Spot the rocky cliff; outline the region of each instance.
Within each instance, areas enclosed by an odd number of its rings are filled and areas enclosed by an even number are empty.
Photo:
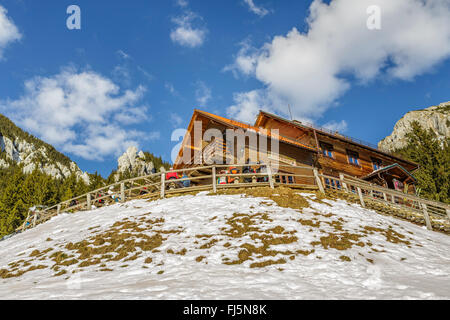
[[[148,161],[143,151],[138,151],[137,147],[131,146],[127,150],[123,155],[118,158],[118,170],[117,168],[118,173],[123,173],[128,172],[133,173],[139,176],[151,174],[154,165],[152,161]]]
[[[59,179],[68,177],[73,173],[88,184],[89,182],[89,176],[86,172],[82,172],[78,166],[66,156],[58,152],[51,146],[31,135],[25,132],[18,127],[11,121],[3,115],[0,115],[0,168],[6,168],[15,162],[22,165],[24,173],[30,173],[36,168],[47,174]]]
[[[432,129],[440,140],[442,140],[450,138],[450,102],[445,102],[437,106],[433,106],[422,110],[416,110],[406,113],[395,125],[392,134],[380,141],[378,145],[379,148],[384,151],[393,151],[405,147],[407,142],[406,134],[410,132],[411,128],[410,122],[417,121],[425,130]]]

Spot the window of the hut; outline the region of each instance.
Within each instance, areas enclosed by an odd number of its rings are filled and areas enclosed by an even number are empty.
[[[348,160],[350,164],[358,165],[359,167],[359,157],[358,153],[353,151],[347,150],[348,158]]]
[[[376,158],[372,158],[373,170],[375,171],[380,169],[381,167],[382,169],[382,162],[381,160]]]
[[[333,158],[333,147],[332,145],[327,143],[322,142],[321,141],[320,146],[322,150],[323,155],[328,157]]]

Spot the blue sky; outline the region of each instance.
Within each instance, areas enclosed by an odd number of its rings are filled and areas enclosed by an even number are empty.
[[[366,25],[368,1],[342,0],[324,1],[226,0],[112,1],[96,0],[56,1],[0,0],[0,110],[24,129],[50,143],[76,161],[83,170],[98,171],[106,177],[116,166],[116,158],[131,144],[169,160],[172,148],[178,143],[170,140],[173,129],[186,127],[195,108],[251,122],[257,109],[264,109],[286,117],[290,104],[296,118],[340,130],[346,134],[375,144],[390,133],[396,121],[408,111],[433,105],[450,100],[450,29],[448,0],[399,0],[395,6],[388,0],[377,0],[381,9],[381,29],[369,30]],[[74,3],[81,8],[81,30],[68,30],[66,8]]]

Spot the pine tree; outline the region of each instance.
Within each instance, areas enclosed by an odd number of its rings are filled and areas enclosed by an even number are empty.
[[[420,195],[429,199],[443,202],[450,203],[450,139],[441,142],[436,136],[436,134],[430,129],[427,131],[423,129],[417,121],[411,123],[412,130],[407,135],[407,147],[396,151],[402,157],[409,159],[419,164],[419,169],[414,172],[414,176],[417,178],[418,182],[417,186],[421,191]]]
[[[25,177],[21,167],[16,167],[13,174],[8,181],[0,196],[0,235],[3,236],[12,233],[21,223],[26,217],[28,209],[23,200],[23,184]]]
[[[103,187],[106,185],[105,180],[97,171],[93,174],[89,174],[90,178],[89,191],[95,190]]]

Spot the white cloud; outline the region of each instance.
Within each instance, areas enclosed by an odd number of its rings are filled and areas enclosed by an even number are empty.
[[[21,127],[63,151],[88,159],[100,160],[107,156],[121,154],[130,144],[138,146],[138,142],[149,137],[149,134],[126,128],[127,125],[141,122],[146,119],[147,106],[136,106],[142,98],[145,90],[141,85],[134,90],[122,90],[109,79],[92,71],[79,72],[74,69],[65,69],[58,74],[50,77],[35,77],[25,82],[25,91],[22,97],[16,100],[0,101],[0,110],[7,115]],[[154,133],[150,133],[150,137],[155,137]]]
[[[202,81],[197,81],[196,85],[197,87],[196,92],[195,90],[196,99],[200,106],[204,107],[210,100],[212,97],[212,93],[210,88]]]
[[[116,65],[112,71],[112,75],[114,79],[115,80],[120,83],[122,83],[127,86],[130,86],[132,81],[131,76],[130,70],[127,66],[123,65]]]
[[[223,69],[224,72],[228,71],[232,71],[235,77],[238,78],[239,72],[247,76],[248,76],[254,73],[256,66],[259,51],[255,48],[250,45],[250,40],[246,39],[240,43],[241,48],[237,54],[234,58],[234,63],[230,65],[225,66]]]
[[[290,103],[295,117],[317,119],[341,97],[354,83],[365,84],[381,77],[410,81],[415,77],[431,70],[450,56],[450,2],[446,0],[377,0],[376,4],[381,8],[382,30],[369,30],[366,23],[369,16],[365,10],[374,3],[370,0],[332,0],[329,5],[320,0],[314,0],[310,7],[310,12],[307,20],[309,28],[305,34],[294,28],[286,34],[275,37],[255,52],[244,45],[229,70],[238,70],[244,74],[253,76],[264,85],[264,89],[248,92],[254,100],[244,99],[245,92],[235,96],[235,105],[228,109],[228,113],[246,121],[254,121],[256,107],[249,101],[259,101],[254,97],[256,91],[262,100],[260,106],[266,106],[273,111],[286,114],[286,106]]]
[[[344,132],[348,129],[348,125],[346,121],[344,120],[342,120],[338,122],[333,120],[323,125],[323,127],[329,130],[334,131],[340,132]]]
[[[189,2],[188,4],[188,1],[184,0],[177,0],[176,4],[180,7],[184,7],[183,8],[188,6]]]
[[[0,61],[3,57],[3,52],[8,45],[13,42],[20,40],[22,36],[18,29],[14,23],[7,15],[7,10],[0,5]]]
[[[177,96],[178,94],[178,93],[172,83],[168,82],[166,82],[165,85],[165,87],[172,95]]]
[[[248,6],[250,11],[257,15],[261,17],[263,17],[268,14],[269,14],[269,10],[266,9],[260,6],[259,7],[255,5],[254,0],[244,0],[244,1]]]
[[[126,60],[131,58],[131,56],[122,50],[118,50],[117,53],[120,57]]]
[[[141,106],[137,107],[131,107],[121,111],[116,114],[115,113],[114,119],[119,123],[127,125],[132,124],[134,124],[142,122],[146,120],[148,121],[151,120],[151,116],[147,115],[148,108],[145,106]]]
[[[171,113],[170,116],[170,122],[171,122],[173,127],[178,127],[182,124],[183,120],[181,116],[175,113]]]
[[[177,27],[170,32],[170,37],[173,42],[178,44],[182,46],[193,48],[201,46],[204,42],[206,37],[207,31],[206,27],[194,27],[193,23],[198,20],[201,20],[201,17],[189,11],[187,11],[181,16],[172,19],[172,21]]]
[[[259,110],[263,109],[267,111],[272,111],[271,107],[266,104],[267,98],[263,90],[252,90],[254,91],[247,92],[235,93],[234,96],[235,105],[228,108],[227,113],[229,117],[232,117],[242,121],[245,121],[249,123],[254,123],[256,115],[258,114]]]

